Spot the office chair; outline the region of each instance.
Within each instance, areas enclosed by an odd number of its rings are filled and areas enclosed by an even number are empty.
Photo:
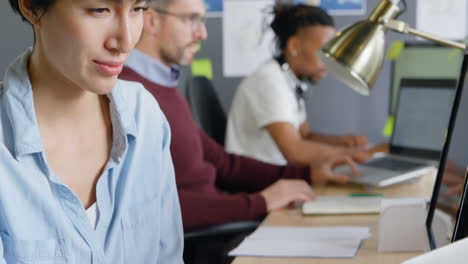
[[[184,239],[185,246],[184,251],[184,260],[186,264],[226,264],[231,262],[233,258],[226,258],[228,251],[239,244],[245,236],[255,230],[258,226],[262,219],[251,221],[241,221],[203,227],[189,230],[185,230]],[[224,145],[224,140],[227,121],[226,116],[220,103],[214,87],[211,81],[205,77],[201,76],[192,76],[187,79],[184,93],[189,103],[195,120],[199,126],[203,130],[220,145]]]
[[[242,241],[244,237],[252,232],[257,228],[261,221],[262,220],[254,220],[250,221],[241,221],[215,225],[199,228],[192,229],[184,232],[184,260],[185,264],[229,264],[234,259],[231,257],[226,257],[228,252],[238,245]]]
[[[201,129],[217,142],[221,145],[224,145],[224,140],[227,120],[226,119],[226,115],[220,103],[212,82],[205,77],[201,76],[194,76],[188,80],[185,93],[193,114],[195,120]]]

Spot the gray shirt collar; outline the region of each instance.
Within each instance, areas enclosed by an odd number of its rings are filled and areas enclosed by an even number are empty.
[[[146,79],[163,86],[170,87],[176,87],[179,79],[180,73],[179,68],[175,65],[168,67],[155,59],[136,49],[133,49],[130,54],[130,55],[125,64],[128,67]]]

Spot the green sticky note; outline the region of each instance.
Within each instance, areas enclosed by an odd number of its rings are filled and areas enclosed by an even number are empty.
[[[396,60],[400,55],[405,46],[404,42],[400,41],[394,41],[391,46],[387,54],[386,59],[391,60]]]
[[[394,117],[393,115],[389,115],[389,116],[386,123],[384,128],[382,132],[383,135],[387,137],[388,137],[392,136],[394,125]]]
[[[194,59],[191,65],[191,71],[193,76],[203,76],[210,80],[212,80],[213,76],[212,63],[210,59]]]
[[[196,48],[196,52],[198,52],[201,48],[201,44],[199,43],[197,43]]]

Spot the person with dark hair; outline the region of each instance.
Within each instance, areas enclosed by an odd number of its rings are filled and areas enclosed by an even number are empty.
[[[138,83],[116,80],[126,59],[141,35],[143,23],[143,11],[147,9],[148,0],[9,0],[12,9],[32,25],[35,37],[34,45],[12,62],[6,72],[0,87],[0,263],[183,263],[183,234],[181,214],[169,148],[171,135],[168,123],[154,98]]]
[[[177,185],[181,206],[184,230],[188,230],[236,221],[254,220],[264,216],[269,212],[283,207],[295,201],[307,201],[314,198],[310,184],[323,184],[328,182],[345,183],[349,177],[331,172],[333,167],[346,164],[355,167],[348,157],[333,158],[315,166],[275,166],[252,159],[228,153],[196,125],[187,101],[176,87],[179,79],[179,65],[190,65],[193,60],[197,44],[208,36],[204,24],[205,8],[203,0],[167,0],[164,4],[159,1],[152,2],[144,16],[144,27],[142,36],[136,47],[131,53],[119,78],[140,82],[158,101],[169,122],[172,135],[171,150],[176,176]],[[184,244],[189,260],[193,261],[191,253],[206,245],[209,256],[213,257],[224,252],[223,248],[229,236],[220,238],[214,238],[214,242],[204,241],[202,246],[198,242]],[[209,246],[214,244],[219,248],[218,252]]]
[[[333,19],[322,8],[301,4],[287,4],[277,3],[273,9],[274,18],[270,25],[276,37],[277,51],[276,57],[262,64],[259,69],[242,81],[234,97],[229,114],[226,132],[226,147],[227,151],[257,159],[266,162],[279,165],[290,163],[306,165],[321,160],[326,157],[347,154],[353,154],[357,149],[361,150],[368,142],[365,136],[352,134],[341,136],[326,135],[310,131],[307,120],[304,97],[310,83],[315,83],[326,76],[327,70],[318,57],[318,50],[334,35],[335,31]]]

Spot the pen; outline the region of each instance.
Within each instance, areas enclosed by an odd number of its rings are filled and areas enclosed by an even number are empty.
[[[384,197],[384,194],[380,193],[351,193],[347,196],[352,197]]]

